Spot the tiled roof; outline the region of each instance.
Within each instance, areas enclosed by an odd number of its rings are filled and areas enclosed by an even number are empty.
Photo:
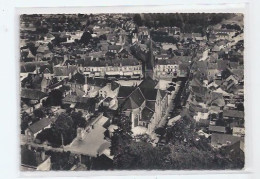
[[[139,84],[139,88],[141,89],[145,88],[149,88],[152,89],[156,87],[154,86],[156,86],[158,82],[154,80],[150,77],[149,76],[147,77]]]
[[[108,48],[108,50],[114,50],[119,51],[122,47],[123,46],[117,45],[109,45]]]
[[[140,121],[145,121],[150,122],[151,119],[154,114],[154,111],[147,107],[145,107],[142,111],[142,119],[141,117]]]
[[[54,71],[54,75],[57,76],[69,76],[70,72],[71,74],[73,73],[77,70],[77,66],[73,65],[68,65],[70,66],[55,66],[53,70]]]
[[[240,137],[235,136],[228,134],[223,134],[213,133],[211,136],[211,145],[232,145],[238,142],[240,142]]]
[[[44,61],[42,62],[27,62],[22,64],[21,62],[20,70],[21,68],[21,73],[32,72],[34,72],[36,68],[36,67],[40,67],[40,72],[42,72],[45,68],[51,66],[47,63],[49,62]]]
[[[85,82],[89,85],[97,86],[102,87],[106,86],[106,85],[109,81],[110,80],[100,78],[96,78],[88,77],[86,78],[87,82]]]
[[[141,88],[142,93],[146,100],[156,100],[157,93],[157,89],[151,88]]]
[[[226,127],[222,126],[214,126],[210,125],[209,127],[209,131],[215,132],[219,132],[224,133],[226,132]]]
[[[228,68],[228,61],[223,60],[219,60],[218,62],[217,60],[218,70],[224,70]]]
[[[24,98],[32,100],[39,100],[47,96],[47,94],[42,92],[42,91],[31,89],[23,88],[21,91],[21,98]]]
[[[231,117],[240,118],[244,118],[244,112],[243,111],[233,110],[224,110],[223,113],[223,117]]]
[[[55,119],[53,118],[43,118],[29,126],[28,129],[34,134],[42,130],[46,127],[50,125],[51,123],[55,121]]]
[[[150,100],[146,101],[146,106],[152,110],[155,111],[155,105],[156,101],[148,101]]]
[[[82,59],[76,61],[77,64],[82,64],[83,67],[97,67],[114,66],[120,66],[122,63],[122,66],[133,66],[138,65],[141,63],[138,60],[132,57],[133,58],[129,58],[125,59],[126,58],[121,59],[105,60],[91,60],[90,58]]]
[[[67,102],[74,103],[78,102],[83,103],[87,103],[89,98],[77,96],[78,95],[68,95],[63,98],[63,102]]]
[[[123,109],[134,109],[138,108],[142,105],[145,100],[141,91],[139,88],[136,88],[130,95],[127,99],[123,105]]]
[[[121,86],[119,89],[118,98],[123,98],[127,97],[134,91],[135,87],[131,86]]]

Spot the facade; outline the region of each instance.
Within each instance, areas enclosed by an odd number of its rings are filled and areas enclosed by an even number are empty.
[[[142,66],[140,62],[136,59],[134,58],[130,58],[128,59],[102,60],[95,61],[90,59],[85,59],[79,60],[76,62],[78,65],[78,69],[82,71],[84,75],[91,77],[95,77],[120,78],[134,78],[138,79],[143,77]]]
[[[184,61],[183,63],[182,58],[184,59],[188,59],[188,57],[191,61],[191,58],[189,57],[176,56],[169,59],[165,59],[157,60],[154,69],[154,77],[157,79],[166,79],[170,80],[173,78],[182,77],[186,77],[188,69],[188,65]]]

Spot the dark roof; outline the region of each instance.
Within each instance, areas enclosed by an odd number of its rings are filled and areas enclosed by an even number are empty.
[[[120,86],[118,96],[118,98],[125,98],[129,96],[135,89],[135,87],[133,86]]]
[[[29,167],[33,167],[37,168],[40,164],[46,160],[49,156],[46,155],[43,161],[40,154],[40,152],[33,151],[26,148],[26,146],[22,146],[21,149],[21,164]]]
[[[96,102],[94,98],[88,98],[87,102],[82,103],[84,102],[77,102],[75,108],[80,109],[87,110],[91,112],[94,112],[95,108],[95,103],[96,105],[95,101]]]
[[[228,68],[228,61],[223,60],[219,60],[218,62],[217,60],[218,70],[224,70]]]
[[[36,69],[36,67],[40,67],[40,73],[44,71],[46,67],[50,68],[50,64],[49,66],[48,62],[44,61],[42,62],[31,62],[21,63],[20,70],[21,74],[22,73],[34,72]]]
[[[71,74],[73,73],[77,70],[77,66],[73,65],[68,65],[70,66],[54,66],[53,71],[54,71],[54,75],[57,76],[69,76],[70,72]]]
[[[211,144],[214,145],[232,145],[238,142],[240,142],[240,137],[231,135],[229,134],[223,134],[213,133],[211,136]]]
[[[158,60],[157,64],[162,65],[170,65],[168,64],[172,65],[177,64],[180,62],[175,60],[175,59],[161,59],[163,60]]]
[[[111,90],[113,91],[119,87],[120,85],[117,83],[113,81],[111,83]]]
[[[147,77],[140,83],[138,87],[141,89],[147,88],[150,89],[148,88],[153,89],[154,89],[158,82],[154,80],[149,76]]]
[[[106,86],[106,85],[109,81],[110,80],[100,78],[96,78],[88,77],[86,78],[87,82],[85,82],[89,85],[97,86],[102,87]]]
[[[108,50],[114,50],[118,51],[123,47],[120,45],[109,45],[108,48]]]
[[[123,102],[123,107],[124,111],[126,109],[135,109],[141,107],[137,104],[136,103],[132,98],[128,98],[125,102],[124,104]]]
[[[149,88],[141,88],[142,93],[146,100],[156,100],[157,93],[157,89]]]
[[[226,127],[222,126],[214,126],[210,125],[209,127],[209,131],[217,132],[226,133]]]
[[[47,94],[42,92],[43,91],[40,91],[32,89],[23,88],[21,91],[21,98],[24,98],[32,100],[39,100],[47,96]]]
[[[92,60],[89,58],[84,59],[80,59],[76,61],[76,65],[77,64],[81,65],[80,64],[84,67],[94,67],[117,66],[121,66],[119,65],[126,66],[132,66],[139,65],[140,63],[136,58],[132,57],[130,58],[117,59],[101,60]]]
[[[78,102],[83,103],[87,103],[89,99],[90,98],[85,97],[81,97],[76,95],[68,95],[63,98],[63,102],[77,103]]]
[[[142,105],[145,100],[144,96],[142,94],[141,90],[138,88],[136,88],[130,95],[126,101],[123,106],[123,109],[134,109],[138,108]]]
[[[240,118],[244,118],[244,112],[243,111],[233,110],[224,110],[223,113],[223,117],[231,117]]]
[[[214,29],[214,32],[234,32],[236,30],[230,29]]]
[[[155,111],[155,105],[156,101],[146,101],[146,106],[152,110]]]
[[[142,119],[141,117],[140,121],[145,121],[150,122],[152,115],[153,117],[154,111],[147,107],[145,107],[142,111]]]
[[[50,125],[55,119],[53,118],[43,118],[29,126],[28,129],[34,134],[42,130],[46,127]]]

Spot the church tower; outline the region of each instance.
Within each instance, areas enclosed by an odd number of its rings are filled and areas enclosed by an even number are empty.
[[[153,74],[154,66],[155,66],[154,62],[153,47],[153,43],[151,38],[149,41],[149,50],[147,54],[147,57],[145,67],[145,77],[149,77],[148,76],[152,78],[153,79],[154,79]]]

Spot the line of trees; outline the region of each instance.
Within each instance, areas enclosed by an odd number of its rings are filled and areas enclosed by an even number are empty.
[[[149,27],[153,27],[157,28],[158,27],[173,26],[180,27],[182,32],[187,33],[200,33],[204,32],[206,28],[210,25],[214,25],[219,23],[223,20],[231,17],[235,15],[234,14],[224,13],[170,13],[153,13],[148,14],[142,14],[142,18],[140,14],[135,14],[133,18],[134,22],[139,26],[145,25],[145,26]]]

